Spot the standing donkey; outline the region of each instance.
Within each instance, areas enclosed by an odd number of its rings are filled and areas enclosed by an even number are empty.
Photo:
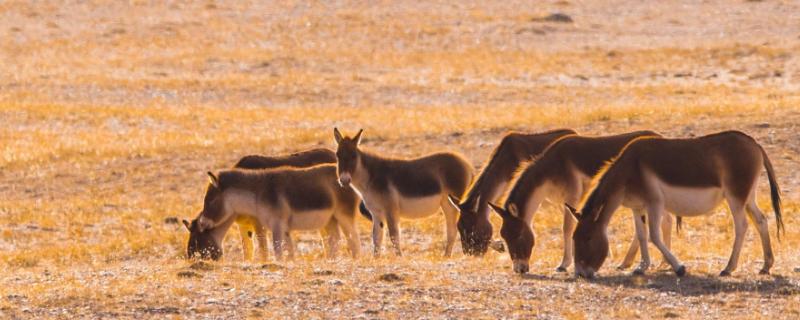
[[[334,137],[338,147],[336,152],[339,183],[343,186],[351,185],[362,198],[366,206],[373,215],[373,234],[374,254],[379,256],[384,235],[384,223],[388,228],[390,239],[397,255],[401,256],[400,241],[399,218],[420,218],[429,216],[441,209],[445,215],[447,240],[444,255],[451,256],[456,234],[457,209],[449,203],[447,194],[463,195],[473,175],[473,167],[462,157],[453,153],[438,153],[410,160],[387,158],[359,149],[363,128],[352,138],[343,135],[334,127]]]
[[[560,129],[540,133],[528,134],[512,132],[504,136],[500,143],[492,153],[489,161],[469,189],[463,201],[453,195],[449,195],[449,200],[459,209],[460,214],[457,225],[460,236],[463,252],[468,255],[485,255],[493,235],[493,230],[489,219],[490,211],[488,203],[496,201],[501,197],[520,164],[538,155],[555,140],[569,134],[577,134],[573,129]]]
[[[328,236],[328,257],[333,257],[336,252],[340,227],[346,236],[351,253],[356,258],[360,252],[360,245],[354,216],[358,205],[358,197],[351,188],[343,188],[338,185],[336,179],[336,167],[332,165],[320,165],[307,168],[295,168],[285,167],[263,170],[225,170],[216,175],[209,172],[210,183],[205,196],[203,210],[191,226],[201,233],[210,230],[217,230],[212,237],[217,247],[221,247],[221,242],[225,232],[238,216],[255,220],[257,225],[269,227],[272,231],[275,256],[280,259],[285,248],[294,249],[289,234],[289,230],[316,230],[325,228]]]
[[[576,135],[563,136],[547,148],[540,157],[529,164],[520,173],[506,200],[504,207],[489,204],[503,219],[501,235],[506,242],[513,262],[513,270],[518,273],[528,273],[531,253],[535,241],[532,226],[533,216],[544,201],[556,204],[566,203],[575,206],[584,194],[593,176],[629,142],[639,137],[660,135],[651,131],[637,131],[618,135],[597,137],[588,137]],[[573,259],[572,233],[576,222],[568,209],[563,208],[563,258],[556,271],[565,273]],[[634,240],[627,258],[632,261],[635,256],[637,244]],[[671,219],[667,214],[664,218]],[[667,226],[672,223],[669,219]],[[631,262],[625,261],[623,265]]]
[[[669,250],[662,239],[660,223],[667,210],[681,216],[697,216],[710,214],[724,199],[730,208],[735,228],[735,236],[732,253],[727,265],[719,276],[729,276],[737,267],[740,252],[747,229],[746,214],[750,217],[759,232],[764,258],[761,274],[768,274],[774,262],[766,218],[757,205],[756,194],[761,168],[765,168],[770,187],[772,204],[775,215],[779,236],[783,227],[780,205],[780,192],[772,165],[765,151],[752,137],[737,131],[726,131],[690,139],[641,138],[633,141],[624,149],[614,162],[605,168],[579,213],[572,211],[580,219],[573,237],[575,244],[575,272],[577,276],[591,278],[602,265],[608,254],[607,226],[612,216],[620,205],[647,212],[650,239],[670,264],[678,276],[685,275],[686,269]],[[644,273],[649,265],[645,224],[637,219],[636,232],[642,252],[643,262],[635,273]]]
[[[332,164],[336,162],[336,156],[332,150],[324,148],[318,148],[286,155],[272,156],[250,155],[243,157],[235,164],[234,168],[245,169],[265,169],[283,166],[298,167],[307,167],[327,163]],[[217,260],[223,252],[221,247],[216,247],[213,234],[220,231],[208,230],[201,233],[193,225],[195,221],[182,220],[190,234],[187,250],[187,257],[198,255],[206,259],[216,255]],[[235,221],[238,226],[242,242],[245,261],[250,261],[253,257],[253,234],[257,235],[261,251],[261,259],[266,261],[267,255],[265,229],[257,225],[257,220],[244,216],[238,216]]]

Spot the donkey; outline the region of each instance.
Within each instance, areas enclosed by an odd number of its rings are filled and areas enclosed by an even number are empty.
[[[318,148],[309,150],[285,155],[268,157],[259,155],[250,155],[243,157],[235,164],[234,168],[247,169],[261,169],[274,168],[282,166],[307,167],[327,163],[336,163],[335,154],[331,149]],[[253,235],[256,234],[261,248],[262,261],[267,259],[266,241],[266,234],[263,228],[259,227],[254,219],[242,216],[236,219],[242,242],[245,260],[250,261],[253,257]],[[212,238],[212,230],[200,233],[196,227],[192,227],[194,222],[183,220],[183,223],[190,232],[189,243],[187,251],[189,257],[199,255],[204,258],[211,258],[210,254],[222,255],[222,247],[213,247],[215,243]]]
[[[237,216],[253,219],[261,226],[266,226],[271,228],[276,259],[280,260],[287,244],[291,254],[293,246],[289,237],[289,230],[315,230],[325,228],[328,235],[328,256],[332,258],[336,252],[340,227],[344,233],[353,257],[357,257],[360,252],[360,244],[355,223],[355,213],[359,200],[353,189],[340,187],[336,182],[336,166],[328,164],[305,168],[293,168],[287,167],[264,170],[245,170],[235,169],[221,171],[218,176],[209,172],[210,182],[205,197],[203,210],[193,224],[198,232],[221,229],[212,233],[214,243],[219,248],[225,231]]]
[[[493,229],[489,219],[490,212],[488,202],[493,202],[499,200],[520,164],[538,155],[551,143],[560,137],[570,134],[577,134],[573,129],[560,129],[540,133],[528,134],[512,132],[504,136],[500,143],[492,153],[488,163],[470,187],[463,201],[453,195],[449,195],[450,200],[460,213],[457,225],[461,241],[463,252],[468,255],[480,256],[486,253],[493,235]]]
[[[449,203],[447,194],[463,195],[473,175],[473,168],[462,156],[452,153],[438,153],[415,159],[397,159],[387,158],[359,149],[363,128],[353,138],[342,136],[338,129],[334,127],[334,137],[337,144],[337,170],[339,181],[342,186],[351,185],[361,197],[373,216],[373,235],[374,255],[380,255],[384,232],[384,222],[388,227],[389,235],[396,254],[401,256],[400,241],[399,218],[420,218],[429,216],[441,209],[445,215],[447,240],[444,255],[450,257],[455,240],[456,233],[457,209]]]
[[[756,196],[757,184],[762,166],[766,170],[771,192],[771,198],[779,236],[783,227],[780,205],[780,192],[771,163],[764,149],[751,137],[739,131],[725,131],[714,134],[688,139],[640,138],[632,142],[603,170],[583,204],[580,214],[574,212],[579,221],[573,237],[575,245],[575,274],[580,277],[592,278],[602,265],[608,254],[607,226],[613,214],[620,205],[647,212],[650,239],[673,268],[677,276],[685,276],[686,268],[670,251],[662,240],[660,223],[665,211],[670,211],[680,216],[697,216],[710,214],[724,199],[727,203],[733,218],[735,233],[732,253],[727,265],[719,276],[729,276],[736,268],[747,227],[745,211],[756,226],[760,236],[764,258],[761,274],[768,274],[774,262],[766,218],[757,205]],[[650,264],[644,223],[639,221],[636,225],[636,235],[639,240],[643,261],[635,273],[644,273]]]
[[[606,162],[615,156],[629,142],[639,137],[659,135],[652,131],[638,131],[618,135],[597,137],[589,137],[574,135],[563,136],[549,146],[539,158],[530,163],[519,173],[503,207],[489,203],[491,207],[502,217],[501,235],[506,242],[513,262],[513,270],[518,273],[528,273],[531,253],[535,240],[532,228],[533,217],[541,204],[546,200],[559,204],[565,202],[573,206],[579,202],[592,178]],[[572,234],[575,222],[569,211],[564,207],[563,212],[564,222],[562,227],[564,245],[563,258],[556,271],[565,273],[573,258]],[[635,256],[636,251],[632,247],[630,260]]]

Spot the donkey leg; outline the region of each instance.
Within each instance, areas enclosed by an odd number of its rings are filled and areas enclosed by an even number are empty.
[[[628,250],[621,264],[617,268],[619,271],[626,270],[632,266],[634,262],[635,257],[639,250],[639,237],[640,231],[644,232],[638,228],[641,227],[635,222],[642,219],[635,211],[632,215],[634,222],[634,226],[635,234],[632,240]],[[646,238],[645,241],[646,244]]]
[[[562,233],[564,246],[563,249],[563,255],[562,260],[559,266],[555,271],[562,272],[566,272],[568,267],[570,266],[574,258],[573,259],[574,252],[573,235],[576,225],[576,221],[574,217],[568,208],[563,207],[563,218]]]
[[[762,268],[759,273],[762,274],[769,274],[769,272],[774,263],[774,257],[771,245],[768,229],[767,220],[762,211],[757,207],[754,195],[747,205],[747,210],[751,219],[758,230],[761,241],[764,258],[764,263]]]
[[[358,230],[355,224],[355,219],[341,218],[343,219],[339,219],[339,226],[344,234],[346,238],[351,255],[354,258],[358,258],[360,254],[361,246],[359,237]]]
[[[662,239],[661,228],[662,217],[665,213],[663,205],[660,203],[657,205],[653,205],[648,210],[648,222],[650,239],[662,254],[663,258],[669,262],[678,277],[685,275],[686,271],[684,267],[680,262],[671,252],[666,246]],[[640,248],[644,252],[644,245]]]
[[[287,229],[289,229],[279,225],[277,225],[272,227],[273,246],[275,257],[277,261],[281,261],[283,253],[285,246],[285,237],[287,233]]]
[[[745,216],[745,211],[744,204],[732,199],[729,202],[729,207],[733,216],[735,236],[732,252],[728,263],[724,270],[720,274],[720,276],[729,276],[737,267],[741,250],[748,226]]]
[[[266,233],[266,229],[260,226],[256,226],[256,236],[258,243],[259,247],[260,259],[262,262],[266,262],[268,258],[267,237]]]
[[[385,223],[378,217],[373,217],[373,225],[372,232],[374,256],[377,257],[381,256],[383,237],[384,239],[384,227]]]
[[[634,219],[635,229],[635,235],[638,242],[638,246],[641,252],[640,263],[638,267],[634,270],[633,274],[644,274],[649,267],[651,263],[650,254],[649,256],[648,237],[647,225],[645,222],[645,218],[643,210],[635,210],[633,215]]]
[[[447,198],[441,202],[441,207],[445,217],[446,223],[446,242],[444,256],[446,257],[450,257],[456,240],[457,230],[457,225],[458,213],[457,209],[452,206]]]
[[[400,236],[399,223],[398,218],[395,212],[389,212],[386,216],[386,220],[389,233],[390,240],[392,243],[394,249],[397,256],[402,256],[400,245]]]
[[[336,219],[332,218],[326,226],[325,229],[326,236],[325,234],[326,241],[325,245],[326,249],[326,257],[329,259],[335,259],[338,249],[338,245],[340,237],[339,227]]]
[[[246,226],[243,224],[238,224],[240,235],[242,241],[244,261],[252,261],[254,254],[254,243],[253,239],[254,235],[254,228],[251,226]]]
[[[671,238],[673,222],[673,217],[671,213],[664,212],[662,219],[661,227],[663,240],[667,248],[671,250]],[[669,263],[663,259],[657,268],[664,269],[668,267]]]

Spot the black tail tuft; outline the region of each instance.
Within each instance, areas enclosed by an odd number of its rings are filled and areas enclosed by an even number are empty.
[[[359,210],[362,216],[371,221],[372,221],[372,215],[370,211],[368,210],[363,201],[362,200],[359,204]]]
[[[682,226],[682,217],[678,216],[676,216],[676,234],[679,235],[680,235],[681,231],[683,227]]]

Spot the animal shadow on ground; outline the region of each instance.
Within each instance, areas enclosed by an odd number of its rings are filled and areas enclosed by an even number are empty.
[[[712,295],[722,293],[734,293],[741,292],[754,293],[762,295],[780,295],[789,296],[800,295],[800,286],[783,276],[777,275],[764,276],[758,275],[745,279],[737,277],[719,277],[715,275],[696,275],[690,274],[680,278],[669,272],[660,272],[643,276],[635,276],[628,274],[619,274],[603,276],[590,280],[575,279],[574,277],[569,277],[526,274],[521,277],[528,280],[562,282],[583,281],[615,288],[620,287],[639,289],[647,289],[662,292],[668,292],[684,296],[695,296]]]

